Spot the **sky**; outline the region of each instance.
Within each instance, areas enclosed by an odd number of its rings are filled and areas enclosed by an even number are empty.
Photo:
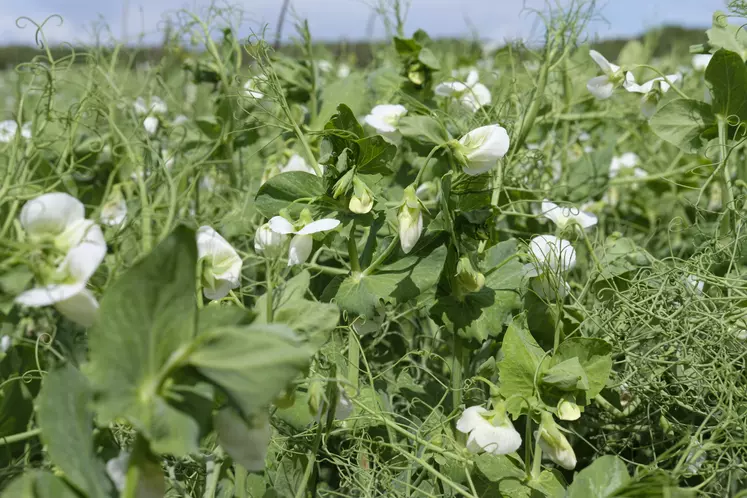
[[[50,18],[43,29],[49,42],[90,43],[94,38],[94,25],[108,24],[111,35],[121,41],[125,35],[130,42],[143,32],[147,42],[158,42],[160,29],[164,26],[164,16],[184,8],[199,12],[211,4],[208,0],[4,0],[0,12],[0,44],[20,43],[33,44],[36,27],[21,16],[27,17],[38,23],[55,14],[63,18]],[[405,27],[408,35],[418,28],[424,28],[432,37],[467,36],[476,31],[482,39],[499,41],[513,39],[537,40],[540,35],[536,18],[528,10],[544,8],[545,0],[411,0]],[[726,0],[597,0],[597,16],[588,29],[589,36],[603,38],[637,35],[649,28],[664,24],[673,24],[694,27],[708,27],[714,10],[724,9]],[[293,16],[308,19],[312,35],[315,39],[338,40],[365,40],[369,34],[382,39],[385,35],[383,23],[376,18],[371,32],[367,29],[372,17],[372,5],[386,0],[291,0],[293,13],[286,20],[283,38],[293,35]],[[240,6],[246,13],[245,33],[261,31],[263,26],[268,26],[267,36],[273,38],[282,0],[232,0],[230,4]]]

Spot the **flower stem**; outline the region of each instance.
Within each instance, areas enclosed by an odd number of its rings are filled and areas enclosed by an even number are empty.
[[[731,180],[727,164],[728,159],[727,136],[727,125],[726,118],[721,115],[717,116],[718,122],[719,160],[719,168],[721,172],[722,207],[725,211],[724,216],[721,221],[719,231],[719,235],[723,237],[727,235],[732,229],[732,218],[731,211],[733,208],[733,195],[731,185]]]
[[[274,293],[272,274],[272,263],[268,258],[266,261],[266,283],[267,281],[266,290],[266,319],[267,323],[271,323],[273,320],[273,291]]]
[[[355,222],[354,220],[352,226],[350,230],[350,235],[347,242],[348,251],[350,262],[351,269],[353,273],[360,273],[360,264],[358,254],[357,246],[355,236]]]
[[[354,328],[351,326],[349,330],[348,341],[348,380],[351,386],[357,394],[358,388],[358,382],[360,358],[360,347],[358,335]]]
[[[142,472],[142,467],[147,457],[147,442],[141,434],[137,432],[128,465],[125,486],[121,496],[124,498],[137,498],[138,486]]]
[[[378,258],[371,263],[363,272],[363,276],[366,276],[372,273],[386,260],[396,247],[399,241],[399,236],[397,233],[389,245]]]
[[[463,342],[456,332],[454,333],[453,342],[453,353],[451,374],[452,404],[453,412],[456,413],[459,409],[462,403],[463,366]]]
[[[417,188],[428,165],[431,159],[436,152],[440,149],[447,146],[447,144],[439,144],[434,147],[429,153],[424,163],[422,168],[419,170],[415,180],[412,184]]]
[[[29,439],[41,434],[42,430],[39,428],[29,430],[21,433],[15,434],[9,436],[5,436],[0,438],[0,446],[10,445],[11,444]]]

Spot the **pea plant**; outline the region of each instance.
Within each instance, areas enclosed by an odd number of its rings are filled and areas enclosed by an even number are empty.
[[[406,36],[403,4],[394,0],[379,7],[392,37],[373,49],[371,62],[326,53],[300,21],[293,50],[273,50],[260,34],[241,39],[243,12],[229,7],[173,14],[160,60],[136,65],[124,47],[96,48],[55,59],[44,38],[44,23],[34,24],[44,54],[3,74],[7,121],[0,124],[0,494],[3,498],[288,497],[539,497],[568,498],[746,496],[747,346],[745,219],[747,184],[743,124],[747,119],[747,36],[739,23],[742,6],[714,14],[712,26],[690,53],[656,57],[656,36],[628,42],[616,57],[590,48],[582,38],[594,4],[580,2],[538,13],[545,26],[544,45],[489,48],[466,42],[433,40],[422,29]]]

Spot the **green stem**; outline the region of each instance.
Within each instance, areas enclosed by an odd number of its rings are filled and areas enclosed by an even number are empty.
[[[367,276],[374,272],[390,255],[396,247],[399,241],[399,235],[397,234],[390,243],[389,245],[377,259],[372,262],[362,273],[363,276]]]
[[[463,365],[463,342],[456,332],[454,333],[453,342],[453,353],[451,375],[452,402],[453,413],[458,412],[462,403]]]
[[[215,494],[216,492],[221,470],[221,462],[216,462],[216,455],[210,455],[207,460],[206,465],[206,486],[203,494],[203,498],[215,498]]]
[[[360,273],[360,264],[358,254],[357,246],[355,236],[355,221],[353,221],[352,226],[350,230],[350,235],[347,241],[347,245],[350,262],[351,269],[353,273]]]
[[[234,472],[235,476],[234,481],[234,486],[235,490],[234,494],[235,498],[248,498],[246,487],[248,474],[247,470],[239,464],[234,464]]]
[[[123,498],[137,498],[138,485],[141,477],[141,469],[147,457],[147,442],[141,434],[137,432],[128,465],[125,486],[121,496]]]
[[[534,448],[533,462],[532,463],[531,477],[535,479],[539,477],[541,470],[542,449],[539,443],[540,439],[538,436],[535,441]],[[529,439],[524,443],[528,445]]]
[[[360,348],[359,339],[354,328],[351,326],[349,330],[348,343],[348,380],[353,390],[357,393],[358,389],[359,368],[360,360]]]
[[[433,156],[438,150],[447,146],[448,144],[444,143],[436,146],[430,151],[424,163],[422,168],[419,170],[415,180],[412,184],[417,188],[428,165]]]
[[[266,319],[267,323],[271,323],[273,320],[273,291],[274,293],[272,274],[272,262],[268,259],[266,262],[266,283],[267,281],[266,290]]]
[[[721,173],[722,201],[722,207],[725,211],[720,226],[720,236],[725,237],[733,228],[733,218],[731,214],[733,207],[733,195],[729,170],[727,165],[728,157],[727,139],[728,125],[724,116],[717,116],[718,122],[719,158],[719,168]]]
[[[11,444],[29,439],[39,435],[43,431],[39,428],[8,436],[0,437],[0,446],[10,445]]]

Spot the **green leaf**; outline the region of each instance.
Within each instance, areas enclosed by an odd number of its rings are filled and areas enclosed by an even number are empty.
[[[430,116],[422,115],[416,115],[412,116],[405,116],[400,119],[398,126],[399,131],[403,136],[414,139],[419,142],[436,145],[440,145],[447,142],[451,139],[442,125],[437,120]]]
[[[441,66],[439,60],[431,50],[427,48],[422,48],[417,56],[419,61],[433,70],[440,70]]]
[[[183,455],[197,450],[198,425],[190,417],[171,406],[166,400],[177,387],[167,382],[181,358],[185,355],[195,334],[195,270],[197,259],[195,231],[179,226],[144,259],[135,265],[110,286],[102,299],[98,321],[89,334],[90,360],[87,371],[96,395],[96,410],[102,423],[107,424],[121,417],[125,418],[150,441],[154,452]]]
[[[702,147],[705,140],[716,135],[716,119],[710,105],[700,101],[689,99],[675,99],[661,107],[651,119],[649,123],[653,132],[660,138],[689,153],[697,153]]]
[[[542,494],[542,496],[552,498],[565,498],[565,487],[558,471],[543,470],[537,478],[530,478],[529,482],[527,483],[530,488]],[[536,494],[532,494],[533,498]]]
[[[387,175],[392,173],[390,166],[397,150],[396,146],[387,142],[380,136],[376,135],[354,141],[358,146],[358,152],[356,160],[357,171],[362,174],[380,174]]]
[[[565,339],[559,346],[550,363],[552,368],[576,358],[586,374],[588,382],[588,388],[578,396],[576,402],[582,406],[588,404],[604,387],[608,381],[612,365],[611,352],[612,348],[605,340],[594,338],[578,338]]]
[[[602,267],[601,276],[606,279],[612,278],[634,270],[642,266],[649,266],[653,260],[644,250],[638,247],[632,239],[621,237],[616,237],[610,236],[605,240],[605,244],[596,251]]]
[[[353,275],[348,277],[341,283],[334,300],[344,310],[364,316],[373,316],[374,309],[378,304],[380,299],[387,301],[396,300],[401,302],[413,299],[436,284],[439,278],[447,253],[446,247],[440,246],[427,254],[420,253],[407,256],[393,263],[382,266],[374,275]]]
[[[505,399],[515,395],[529,399],[535,396],[535,378],[541,378],[539,370],[545,353],[528,331],[523,316],[515,317],[509,326],[503,340],[502,349],[502,360],[498,363],[500,380],[500,393]],[[508,404],[508,409],[514,417],[518,416],[523,405],[523,401],[518,400]]]
[[[705,78],[710,84],[713,98],[712,109],[715,114],[725,117],[737,117],[740,122],[747,120],[747,67],[739,54],[721,48],[713,56],[705,72]]]
[[[339,318],[339,309],[335,304],[312,301],[305,298],[310,284],[310,273],[304,270],[286,282],[273,299],[273,322],[285,324],[305,338],[314,346],[318,347],[327,341],[332,330],[337,326]],[[257,299],[255,306],[257,313],[257,323],[267,323],[267,293]]]
[[[91,497],[108,496],[112,486],[106,475],[103,466],[94,453],[93,428],[93,415],[90,410],[92,402],[92,394],[85,376],[69,364],[49,373],[45,378],[43,387],[37,400],[37,419],[42,432],[41,438],[51,461],[64,472],[65,476],[78,490]]]
[[[542,377],[542,382],[558,388],[564,391],[581,390],[589,390],[589,383],[586,374],[577,357],[573,357],[553,366],[546,371]]]
[[[526,474],[521,461],[514,456],[510,455],[493,455],[489,453],[483,453],[475,458],[475,464],[482,474],[491,482],[499,482],[505,479],[521,479],[525,478]]]
[[[352,110],[346,104],[339,104],[337,107],[337,111],[330,119],[325,126],[325,130],[340,130],[349,132],[354,136],[350,139],[358,139],[364,137],[365,134],[363,128],[357,120]]]
[[[288,209],[292,216],[298,216],[306,204],[293,202],[303,198],[315,198],[325,194],[325,189],[322,179],[312,174],[299,171],[280,173],[271,178],[261,186],[255,198],[257,210],[267,219],[278,214],[281,209]]]
[[[309,347],[300,344],[292,330],[282,324],[257,324],[245,328],[235,327],[227,327],[215,329],[201,336],[202,342],[189,357],[189,363],[198,369],[200,373],[220,387],[228,396],[244,417],[249,417],[268,405],[295,376],[307,365],[312,353]]]
[[[234,410],[230,408],[223,408],[214,415],[214,424],[220,445],[232,459],[241,465],[250,472],[262,472],[265,467],[265,458],[272,433],[267,415],[260,414],[252,418],[252,422],[248,423]]]
[[[616,456],[606,455],[598,458],[590,465],[577,474],[571,485],[567,489],[567,498],[610,498],[616,495],[616,491],[626,485],[630,479],[625,463]]]
[[[216,139],[220,137],[221,133],[221,125],[219,121],[213,116],[202,116],[196,118],[195,121],[199,129],[208,137],[212,139]]]
[[[72,490],[63,480],[52,474],[44,471],[33,470],[20,476],[11,482],[3,491],[1,498],[79,498],[79,495]],[[98,496],[106,496],[104,495],[95,495]]]

